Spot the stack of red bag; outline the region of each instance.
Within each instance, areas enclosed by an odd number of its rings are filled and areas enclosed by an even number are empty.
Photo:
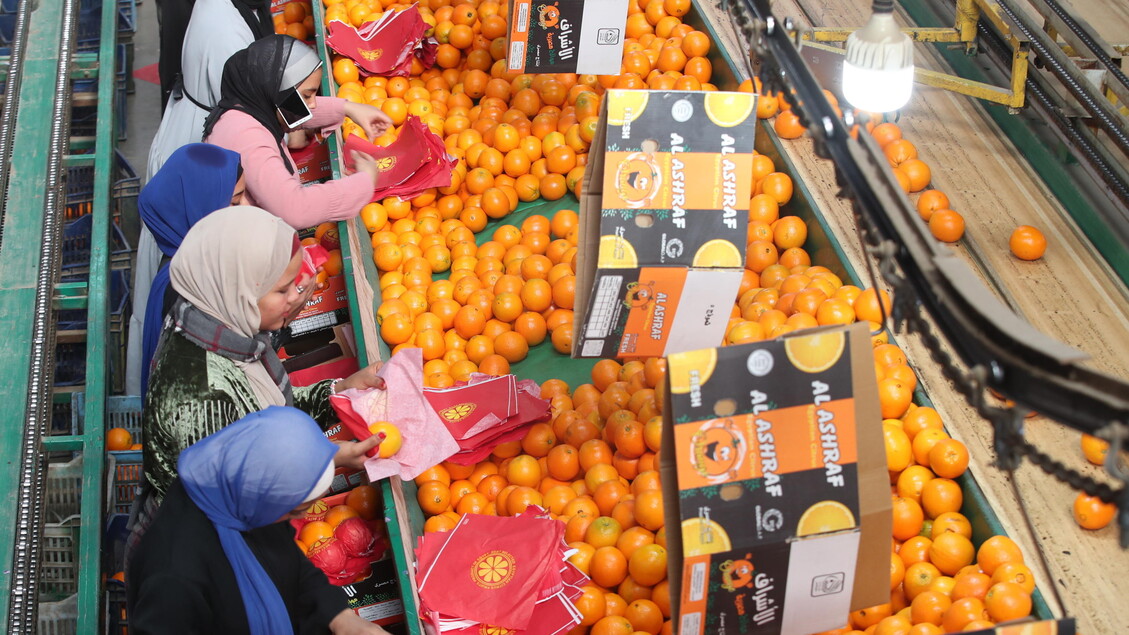
[[[436,629],[445,633],[482,633],[484,628],[509,629],[516,635],[555,635],[567,632],[582,621],[574,603],[590,580],[567,560],[573,553],[563,541],[565,523],[550,519],[544,509],[531,505],[524,513],[514,517],[502,517],[466,514],[451,532],[428,533],[420,538],[416,552],[417,582],[422,612]]]
[[[428,128],[419,117],[412,115],[404,122],[397,139],[387,146],[377,146],[354,134],[349,136],[345,143],[345,157],[346,167],[353,170],[352,150],[370,154],[376,161],[380,171],[374,188],[373,201],[378,201],[386,197],[398,196],[404,199],[413,198],[431,187],[449,187],[457,160],[448,153],[442,139]]]
[[[422,18],[416,6],[412,6],[400,11],[387,11],[377,20],[363,23],[360,28],[355,28],[347,23],[335,20],[327,25],[327,44],[337,52],[354,60],[361,72],[367,75],[394,76],[409,77],[413,60],[418,58],[425,69],[433,65],[437,55],[438,42],[433,38],[424,36],[430,27]]]
[[[496,377],[475,372],[467,382],[458,382],[450,388],[424,388],[424,396],[457,442],[460,450],[447,460],[460,465],[470,465],[485,459],[497,445],[522,438],[533,423],[548,419],[551,402],[540,398],[540,386],[533,380],[518,380],[511,374]]]

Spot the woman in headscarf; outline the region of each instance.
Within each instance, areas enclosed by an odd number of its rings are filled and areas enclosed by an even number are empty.
[[[217,146],[195,143],[179,148],[160,171],[153,176],[142,190],[137,202],[141,219],[154,236],[159,258],[156,274],[147,274],[138,267],[133,284],[133,308],[129,331],[126,378],[127,394],[145,395],[149,368],[163,324],[163,317],[171,306],[172,293],[168,292],[168,261],[175,253],[188,230],[201,218],[214,211],[232,205],[242,205],[245,184],[238,154]]]
[[[184,449],[248,414],[273,405],[296,406],[326,426],[333,420],[329,394],[349,388],[383,387],[383,380],[376,376],[377,363],[341,380],[325,380],[307,387],[292,387],[287,374],[270,342],[269,332],[282,328],[303,301],[298,277],[304,254],[295,231],[280,219],[260,209],[244,206],[224,208],[206,216],[188,231],[169,268],[171,287],[179,295],[165,319],[152,369],[142,415],[144,486],[133,511],[131,546],[145,532],[176,474],[176,459]],[[336,464],[360,469],[367,451],[380,442],[372,438],[362,442],[341,444]]]
[[[357,173],[322,184],[302,185],[295,163],[286,144],[286,132],[290,129],[284,124],[279,108],[287,97],[297,92],[313,117],[300,125],[306,129],[322,129],[340,126],[346,116],[362,127],[371,139],[382,134],[392,122],[379,108],[338,98],[318,97],[322,74],[322,63],[313,49],[296,39],[283,35],[272,35],[255,42],[229,59],[224,69],[220,101],[205,121],[204,136],[206,141],[240,153],[246,176],[248,203],[261,206],[297,228],[310,227],[322,222],[352,218],[371,199],[378,172],[375,161],[367,155],[355,155]]]
[[[287,521],[300,516],[311,503],[325,494],[332,480],[336,446],[326,439],[310,416],[292,408],[272,407],[246,416],[183,451],[180,456],[177,479],[172,481],[161,512],[139,545],[128,568],[127,604],[132,634],[212,633],[267,635],[318,633],[383,634],[385,630],[360,618],[348,607],[346,595],[313,566],[294,544],[294,530]]]

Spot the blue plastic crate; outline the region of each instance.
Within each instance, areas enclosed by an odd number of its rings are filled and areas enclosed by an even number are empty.
[[[64,230],[62,262],[62,275],[70,281],[74,281],[88,271],[91,243],[91,233],[93,217],[87,214],[69,223]],[[116,223],[111,223],[111,244],[110,248],[111,260],[114,256],[127,257],[131,249],[121,229]]]
[[[11,42],[14,37],[15,19],[17,14],[11,13],[0,14],[0,44],[7,45]]]
[[[110,331],[120,333],[127,317],[127,310],[131,308],[130,295],[131,269],[119,269],[110,271]],[[82,330],[87,328],[87,309],[74,309],[57,312],[57,330]],[[69,279],[64,277],[61,282],[84,281],[85,276],[76,276]]]
[[[5,13],[15,13],[18,8],[18,4],[19,0],[0,0],[0,12]]]
[[[132,44],[117,44],[117,60],[115,106],[118,123],[118,141],[124,141],[126,137],[128,108],[127,97],[129,90],[131,60],[128,53]],[[75,137],[97,137],[99,124],[97,116],[97,104],[88,106],[77,106],[72,108],[70,136]],[[72,93],[97,92],[97,79],[80,79],[72,81]]]
[[[115,149],[114,173],[111,194],[113,200],[112,217],[116,224],[120,224],[123,212],[131,212],[136,209],[136,201],[140,191],[140,180],[134,169],[122,154]],[[66,187],[66,203],[65,220],[70,221],[76,220],[83,216],[90,214],[92,208],[94,184],[94,166],[88,165],[68,168]],[[72,131],[75,124],[72,120]],[[96,111],[91,115],[96,117]]]
[[[76,51],[82,52],[89,51],[96,51],[100,48],[102,0],[84,0],[80,5],[76,28]],[[118,0],[118,21],[117,28],[119,35],[133,36],[136,29],[136,8],[133,0]]]

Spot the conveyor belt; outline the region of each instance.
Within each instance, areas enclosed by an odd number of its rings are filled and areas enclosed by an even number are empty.
[[[954,205],[968,219],[967,241],[953,248],[990,284],[1006,290],[1014,303],[1038,329],[1092,354],[1093,367],[1120,377],[1129,377],[1129,306],[1125,286],[1098,255],[1066,211],[1035,176],[1025,157],[998,132],[979,102],[920,85],[898,124],[932,168],[934,186],[948,193]],[[1052,558],[1050,573],[1037,573],[1041,586],[1051,576],[1062,583],[1068,612],[1079,618],[1081,631],[1101,633],[1129,632],[1129,616],[1115,613],[1129,586],[1109,576],[1095,580],[1094,571],[1125,568],[1129,555],[1117,548],[1115,527],[1094,533],[1078,529],[1070,515],[1073,491],[1027,464],[1018,471],[1021,495],[1036,521],[1039,542]],[[1004,528],[1024,546],[1029,562],[1036,560],[1034,543],[1023,529],[1017,504],[1005,474],[989,467],[994,460],[991,427],[976,415],[929,359],[930,350],[915,337],[901,339],[916,364],[921,384],[935,401],[953,436],[969,445],[978,479],[992,508],[1001,514]],[[810,139],[785,142],[788,153],[856,270],[865,271],[866,256],[855,240],[855,224],[849,204],[835,197],[838,189],[832,164],[815,158]],[[819,26],[849,27],[865,24],[871,3],[804,0],[805,13],[793,2],[778,0],[773,6],[777,16],[815,16]],[[1078,433],[1037,418],[1028,423],[1026,437],[1072,466],[1094,474],[1098,469],[1087,467],[1078,450]],[[1007,235],[1019,223],[1040,226],[1051,238],[1051,248],[1042,262],[1019,262],[1007,252]],[[915,52],[922,67],[945,71],[947,67],[932,48],[920,45]],[[969,243],[978,247],[974,255],[968,250]],[[738,44],[730,41],[731,50],[741,50]]]

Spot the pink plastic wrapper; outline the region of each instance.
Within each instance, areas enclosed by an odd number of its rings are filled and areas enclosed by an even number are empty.
[[[316,276],[317,272],[328,260],[328,251],[319,244],[315,245],[302,246],[302,264],[299,275],[299,279],[303,277],[312,277]]]
[[[424,398],[422,374],[422,350],[410,347],[393,356],[377,373],[385,382],[385,389],[349,389],[331,396],[330,401],[344,426],[360,441],[372,436],[368,429],[369,425],[378,421],[389,421],[398,427],[403,437],[401,449],[393,458],[383,459],[371,456],[365,463],[367,475],[372,482],[395,475],[409,481],[459,450],[459,446]]]

